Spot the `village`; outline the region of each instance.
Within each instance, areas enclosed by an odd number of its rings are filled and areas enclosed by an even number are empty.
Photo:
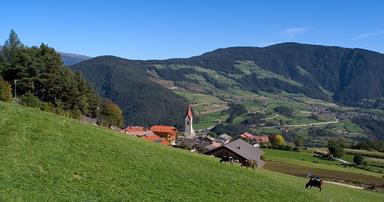
[[[193,114],[191,106],[189,106],[185,116],[185,127],[184,132],[179,132],[174,126],[158,125],[154,125],[148,128],[140,126],[129,126],[123,129],[112,125],[111,129],[117,132],[123,133],[125,135],[137,137],[147,141],[158,143],[167,146],[171,146],[177,148],[184,149],[203,154],[215,156],[215,157],[223,159],[220,162],[238,163],[242,165],[254,168],[258,167],[259,168],[263,167],[265,163],[263,160],[264,153],[259,147],[266,145],[270,142],[270,136],[256,136],[247,132],[240,134],[234,138],[226,134],[222,134],[215,138],[210,136],[204,131],[200,131],[196,132],[193,127]],[[81,117],[81,122],[96,125],[96,120],[85,117]]]

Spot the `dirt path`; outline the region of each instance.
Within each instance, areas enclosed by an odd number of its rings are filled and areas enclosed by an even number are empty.
[[[274,115],[274,116],[263,119],[265,120],[269,120],[274,119],[280,116],[277,114]]]
[[[321,122],[312,123],[306,124],[290,125],[286,125],[285,127],[305,127],[312,126],[321,125],[325,125],[330,124],[337,123],[340,121],[338,120],[334,120],[336,121]]]
[[[358,186],[356,186],[352,185],[338,182],[330,181],[325,180],[324,182],[326,183],[333,184],[337,185],[344,186],[356,189],[360,189],[361,190],[365,188]]]

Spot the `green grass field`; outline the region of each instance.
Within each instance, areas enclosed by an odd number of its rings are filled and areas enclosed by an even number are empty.
[[[198,123],[194,123],[194,128],[197,129],[205,129],[211,127],[212,127],[221,121],[223,122],[228,118],[228,114],[220,112],[212,112],[214,113],[199,115],[199,121]]]
[[[384,175],[381,173],[377,173],[364,170],[352,167],[345,167],[340,165],[340,162],[321,159],[313,156],[312,152],[306,151],[298,152],[268,149],[264,149],[267,159],[279,162],[288,163],[290,164],[304,166],[312,168],[318,168],[338,171],[349,172],[359,174],[369,175],[378,177],[382,177]],[[342,158],[352,163],[353,155],[345,154]]]
[[[146,142],[134,137],[129,137],[104,129],[81,124],[77,121],[32,109],[0,102],[0,201],[283,201],[382,201],[384,195],[373,192],[357,190],[345,187],[327,184],[322,193],[315,189],[306,190],[304,186],[306,179],[286,175],[260,169],[254,170],[228,165],[220,164],[216,158],[160,145],[155,143]]]

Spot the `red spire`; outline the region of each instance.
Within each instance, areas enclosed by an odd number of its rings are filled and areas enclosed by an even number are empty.
[[[191,120],[193,115],[192,112],[191,106],[189,104],[188,109],[186,114],[186,118],[187,117]]]

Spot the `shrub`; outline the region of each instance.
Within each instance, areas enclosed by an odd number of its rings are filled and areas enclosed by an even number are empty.
[[[12,90],[11,86],[7,81],[3,80],[4,79],[0,77],[0,101],[4,101],[8,102],[11,101],[12,97]]]
[[[344,152],[344,148],[340,141],[333,140],[329,140],[328,145],[329,152],[334,156],[340,158],[343,156]]]
[[[303,139],[299,137],[300,138],[296,138],[294,142],[295,146],[298,147],[303,147],[304,145],[304,140]]]
[[[278,145],[283,145],[285,144],[285,140],[283,136],[278,134],[279,135],[275,135],[270,138],[273,146]]]
[[[360,154],[355,154],[353,160],[353,162],[357,165],[361,165],[363,163],[364,159],[362,155]]]
[[[29,92],[27,92],[27,93],[21,96],[20,99],[21,101],[19,102],[23,105],[30,107],[36,108],[40,108],[41,104],[41,101],[31,93]]]
[[[122,112],[118,105],[114,104],[113,102],[108,100],[103,103],[101,109],[98,119],[99,119],[99,124],[106,127],[117,126],[122,126],[123,122],[123,117]]]

